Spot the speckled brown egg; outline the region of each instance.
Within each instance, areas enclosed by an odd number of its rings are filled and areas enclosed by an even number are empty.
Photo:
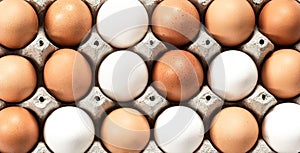
[[[50,6],[46,13],[45,20],[45,29],[48,37],[57,45],[67,47],[79,45],[84,39],[88,34],[91,29],[92,23],[92,16],[90,11],[87,5],[83,1],[79,0],[57,0]]]
[[[245,109],[238,107],[229,107],[224,109],[223,109],[215,116],[211,125],[210,134],[211,139],[213,143],[221,152],[228,153],[244,153],[250,150],[255,144],[258,138],[259,130],[258,124],[255,118],[250,112]]]
[[[265,35],[273,42],[278,45],[290,45],[300,40],[300,3],[295,0],[272,0],[265,5],[260,13],[258,26],[260,31]]]
[[[92,79],[92,73],[91,68],[88,62],[83,55],[76,51],[71,49],[62,49],[55,51],[46,63],[44,69],[44,80],[46,87],[50,92],[55,97],[65,102],[72,102],[81,98],[87,93],[91,85]]]
[[[200,18],[199,14],[197,10],[193,4],[187,0],[165,0],[158,4],[154,11],[152,15],[152,29],[155,35],[161,40],[176,46],[181,46],[186,44],[194,39],[197,35],[200,28]]]
[[[0,60],[0,99],[4,100],[6,102],[20,102],[27,98],[32,94],[35,89],[37,82],[37,78],[35,69],[31,62],[29,61],[25,58],[21,56],[15,55],[6,55],[8,56],[1,57]]]
[[[203,73],[203,69],[201,64],[195,56],[187,51],[181,50],[171,50],[162,55],[154,66],[153,71],[152,78],[154,83],[154,87],[159,91],[159,93],[166,97],[167,99],[172,101],[179,102],[187,100],[197,93],[202,85],[204,76]]]
[[[205,20],[205,24],[209,33],[220,43],[225,46],[235,46],[240,44],[248,39],[252,33],[254,29],[255,25],[255,15],[253,10],[251,6],[247,0],[214,0],[209,6],[206,13]]]
[[[101,138],[103,142],[105,147],[111,152],[116,153],[138,153],[146,147],[150,138],[150,127],[148,122],[146,118],[138,111],[134,109],[128,108],[121,108],[115,110],[108,115],[103,122],[100,130]]]
[[[270,57],[268,58],[267,59],[263,65],[261,73],[261,77],[264,87],[274,95],[277,97],[282,98],[291,98],[296,96],[300,94],[300,52],[292,49],[282,49],[272,53]]]
[[[0,4],[0,44],[1,44],[11,49],[17,49],[25,47],[26,45],[30,43],[36,35],[38,31],[38,18],[36,13],[32,6],[30,4],[23,0],[3,0]]]
[[[34,116],[27,110],[21,107],[14,106],[12,107],[7,107],[0,111],[0,150],[1,152],[12,153],[20,153],[27,152],[33,148],[38,140],[39,134],[39,127],[37,122]]]

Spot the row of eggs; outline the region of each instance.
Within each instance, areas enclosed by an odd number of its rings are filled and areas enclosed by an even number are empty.
[[[147,32],[149,23],[148,14],[145,8],[139,0],[107,0],[100,8],[97,15],[96,24],[100,36],[107,42],[114,47],[119,48],[129,48],[141,40]],[[209,33],[220,43],[225,46],[236,46],[247,40],[253,32],[256,20],[254,11],[250,4],[245,0],[216,0],[211,3],[206,12],[205,17],[205,25]],[[51,4],[46,13],[44,19],[44,25],[46,33],[49,38],[54,44],[64,47],[71,47],[80,45],[91,29],[93,20],[92,15],[87,5],[82,0],[57,0]],[[181,46],[186,44],[193,40],[198,34],[200,27],[200,16],[198,10],[192,3],[187,0],[163,0],[154,10],[151,19],[152,30],[157,37],[164,42],[177,46]],[[291,45],[300,40],[300,4],[295,0],[272,0],[265,5],[260,14],[258,20],[258,29],[273,42],[278,45]],[[13,49],[23,48],[34,38],[38,31],[39,22],[36,12],[26,1],[20,0],[3,0],[0,4],[0,40],[0,44],[8,48]]]
[[[103,60],[98,69],[97,78],[100,87],[103,93],[111,99],[118,102],[126,102],[131,101],[139,97],[150,83],[156,88],[159,93],[168,100],[174,102],[180,102],[187,101],[200,91],[204,81],[204,77],[205,73],[201,63],[196,56],[187,51],[181,50],[174,50],[166,51],[155,63],[150,74],[147,66],[144,60],[137,53],[127,50],[120,50],[110,54]],[[52,54],[45,64],[43,74],[43,79],[45,86],[52,95],[59,100],[65,102],[71,102],[78,101],[86,95],[92,86],[94,73],[87,59],[81,53],[71,49],[59,49]],[[251,94],[258,82],[258,77],[259,73],[253,60],[245,52],[234,50],[229,50],[221,53],[215,57],[209,65],[207,73],[207,82],[213,92],[226,101],[238,101]],[[275,96],[282,99],[289,99],[300,95],[300,52],[292,49],[282,49],[272,53],[266,60],[261,69],[261,80],[264,86]],[[35,69],[29,60],[19,55],[7,55],[0,58],[0,99],[6,102],[21,102],[30,96],[36,88],[37,82],[37,77]],[[149,73],[151,77],[149,80]]]
[[[101,123],[96,122],[101,126],[94,126],[94,123],[87,113],[81,109],[73,106],[67,106],[56,109],[48,116],[43,127],[43,138],[47,146],[55,153],[83,153],[88,149],[94,140],[96,135],[102,142],[108,151],[113,152],[139,152],[143,150],[149,142],[151,133],[151,128],[146,117],[142,113],[135,109],[131,108],[118,108],[109,113]],[[194,152],[201,144],[204,138],[205,133],[204,124],[201,118],[193,109],[183,106],[174,106],[168,108],[161,113],[156,120],[153,131],[155,141],[162,150],[166,152],[178,153],[185,152]],[[220,151],[237,153],[249,151],[255,144],[259,136],[259,126],[254,116],[247,110],[242,107],[233,106],[224,108],[214,117],[209,130],[209,135],[212,142]],[[278,152],[288,152],[295,153],[300,151],[299,142],[300,134],[299,130],[300,126],[300,121],[298,116],[300,115],[300,104],[286,102],[276,105],[265,117],[262,123],[261,130],[263,139],[268,143],[271,148]],[[37,121],[32,113],[26,109],[17,106],[5,107],[0,112],[0,152],[28,152],[35,146],[39,138],[39,126]]]

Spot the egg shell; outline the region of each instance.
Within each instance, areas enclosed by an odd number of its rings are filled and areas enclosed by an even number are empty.
[[[249,95],[255,87],[257,83],[258,78],[258,74],[256,66],[253,60],[245,53],[240,51],[234,50],[230,50],[221,53],[215,57],[212,61],[209,66],[207,77],[209,86],[211,87],[212,91],[222,98],[228,101],[237,101],[242,99]]]
[[[144,61],[140,56],[135,53],[131,51],[126,50],[122,50],[110,54],[104,59],[99,68],[98,75],[98,79],[100,87],[104,93],[114,100],[120,102],[129,101],[134,99],[142,93],[146,87],[148,82],[148,70],[146,65]]]
[[[300,40],[300,3],[295,0],[272,0],[265,5],[260,13],[259,18],[258,27],[261,32],[265,35],[273,42],[278,45],[282,45],[284,46],[293,44]]]
[[[37,15],[35,11],[30,4],[23,0],[4,0],[0,2],[0,44],[1,44],[11,49],[17,49],[25,47],[25,46],[31,42],[36,35],[38,31],[38,19]]]
[[[262,128],[262,134],[264,139],[272,149],[277,152],[284,152],[295,153],[300,152],[300,118],[299,119],[300,113],[300,105],[294,103],[286,102],[288,103],[284,103],[277,105],[273,108],[270,111],[266,116],[263,121]]]
[[[33,65],[25,58],[21,56],[15,55],[6,55],[8,56],[1,57],[0,60],[0,99],[4,100],[6,102],[20,102],[27,98],[32,94],[36,87],[37,82],[37,78],[35,69]]]
[[[286,99],[287,98],[292,98],[300,94],[300,52],[292,49],[282,49],[272,53],[270,57],[267,59],[263,65],[261,73],[261,77],[263,85],[273,94],[277,97]]]
[[[181,102],[187,100],[197,93],[202,85],[204,77],[203,73],[203,69],[201,64],[195,56],[187,51],[181,50],[172,50],[168,51],[159,58],[157,62],[154,66],[152,73],[152,78],[154,87],[164,96],[168,99],[177,102]]]
[[[92,73],[91,68],[88,62],[83,55],[76,51],[71,49],[62,49],[55,51],[47,61],[44,68],[44,80],[46,87],[50,92],[53,96],[64,102],[73,102],[83,97],[89,90],[91,85],[92,79]]]
[[[101,139],[105,147],[111,152],[126,153],[130,152],[131,153],[137,153],[144,149],[148,143],[150,136],[150,127],[148,122],[146,118],[138,111],[134,109],[128,108],[120,108],[115,110],[108,114],[108,115],[104,120],[101,126],[100,133]]]
[[[193,40],[198,34],[200,27],[200,17],[198,12],[196,8],[192,3],[187,0],[164,0],[158,4],[154,11],[152,15],[151,21],[152,29],[153,33],[161,40],[176,46],[181,46],[186,44]]]
[[[148,28],[149,21],[147,12],[145,8],[140,1],[136,0],[107,0],[100,8],[97,17],[97,29],[101,37],[107,42],[113,46],[119,48],[127,48],[132,46],[141,40],[147,32]]]
[[[0,151],[3,152],[12,152],[16,153],[27,152],[33,148],[36,144],[38,140],[39,134],[39,127],[37,122],[34,116],[27,110],[21,107],[13,106],[12,107],[8,107],[1,110],[0,113]]]
[[[223,152],[228,153],[237,153],[246,152],[250,150],[255,144],[258,138],[259,130],[258,124],[256,120],[252,114],[245,109],[238,107],[228,107],[221,110],[214,118],[211,125],[210,133],[210,137],[213,143],[217,148]]]
[[[220,43],[225,46],[235,46],[240,44],[250,37],[254,30],[255,24],[255,15],[253,10],[251,6],[247,0],[214,0],[209,6],[206,13],[205,18],[205,24],[208,31],[213,37],[215,39]]]
[[[175,106],[167,109],[163,111],[163,113],[159,115],[155,123],[154,132],[155,140],[159,147],[166,152],[176,153],[189,152],[193,152],[199,147],[202,142],[204,135],[204,127],[203,122],[199,115],[195,111],[190,108],[183,106]]]
[[[79,0],[57,0],[49,7],[46,13],[44,22],[46,34],[54,43],[64,47],[69,47],[79,45],[84,39],[88,34],[91,29],[92,25],[92,16],[90,11],[87,5],[83,1]]]
[[[95,131],[94,125],[92,120],[87,113],[79,108],[71,106],[62,107],[57,109],[53,112],[50,115],[46,120],[44,127],[44,131],[43,132],[45,141],[47,145],[53,152],[58,153],[81,153],[85,152],[92,143],[94,139]]]

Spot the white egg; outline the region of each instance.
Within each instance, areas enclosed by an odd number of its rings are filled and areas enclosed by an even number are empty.
[[[210,63],[208,71],[208,77],[207,77],[209,85],[213,91],[215,93],[222,98],[228,101],[236,101],[240,100],[244,98],[252,92],[256,85],[258,78],[258,74],[256,66],[254,62],[247,54],[240,51],[234,50],[230,50],[224,52],[220,54]]]
[[[128,101],[132,100],[141,94],[144,90],[147,85],[148,79],[148,70],[146,65],[144,61],[140,56],[135,53],[130,51],[122,50],[123,51],[118,51],[111,54],[106,57],[101,64],[99,68],[98,75],[98,79],[100,87],[105,94],[112,99],[119,102]]]
[[[68,106],[66,107],[62,107],[54,111],[47,119],[45,123],[44,130],[44,138],[46,143],[51,150],[56,153],[82,153],[86,151],[92,143],[94,139],[95,131],[94,127],[93,122],[86,112],[76,107]]]
[[[174,106],[176,107],[171,107],[167,109],[161,114],[157,118],[154,129],[154,133],[155,139],[160,148],[167,152],[174,153],[193,152],[199,147],[202,142],[204,135],[204,127],[203,122],[198,114],[193,110],[187,107],[181,106]]]
[[[291,103],[281,103],[283,104],[276,105],[266,116],[263,122],[262,127],[262,134],[264,139],[273,150],[277,152],[288,153],[296,153],[300,152],[300,106],[299,104]]]
[[[144,6],[137,0],[107,0],[100,8],[97,17],[97,28],[100,35],[104,40],[113,46],[117,48],[127,48],[132,46],[141,40],[147,32],[148,28],[149,21],[147,12]]]

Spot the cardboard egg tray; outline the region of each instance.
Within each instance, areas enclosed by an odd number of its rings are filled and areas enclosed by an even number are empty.
[[[9,54],[18,54],[31,59],[37,68],[38,76],[38,86],[34,94],[28,99],[21,103],[15,104],[29,109],[35,112],[39,118],[39,123],[42,128],[46,118],[55,109],[68,105],[76,106],[83,109],[88,112],[97,125],[107,111],[116,108],[118,104],[107,97],[101,91],[97,82],[95,83],[88,94],[82,99],[73,103],[63,103],[56,99],[48,93],[42,79],[43,67],[47,59],[47,56],[59,48],[51,43],[45,34],[43,22],[44,16],[47,9],[54,0],[27,0],[36,10],[39,16],[39,23],[40,21],[39,31],[36,37],[29,45],[22,49],[15,51],[10,51],[0,46],[0,57]],[[265,114],[269,108],[284,100],[277,99],[271,94],[258,82],[256,88],[249,96],[237,103],[230,103],[226,102],[213,93],[207,84],[204,84],[197,95],[184,104],[178,104],[187,106],[196,110],[203,120],[207,132],[209,129],[209,123],[216,111],[220,110],[224,106],[236,105],[247,109],[253,113],[260,125]],[[167,107],[172,105],[154,89],[150,82],[144,93],[133,102],[125,103],[123,107],[132,107],[142,111],[146,114],[149,120],[149,124],[153,127],[157,115]],[[192,44],[185,48],[180,48],[189,51],[197,55],[201,61],[206,72],[208,63],[217,55],[224,50],[208,33],[202,23],[199,34]],[[95,72],[96,72],[103,58],[113,51],[118,50],[113,48],[101,39],[94,25],[91,31],[90,36],[76,49],[87,57],[91,62]],[[257,65],[259,70],[265,56],[270,52],[274,51],[274,46],[270,40],[256,29],[250,39],[245,43],[235,48],[235,49],[243,51],[250,55]],[[133,47],[128,49],[139,54],[146,62],[151,73],[153,61],[158,58],[159,54],[168,50],[165,44],[156,38],[149,25],[149,30],[143,39]],[[206,132],[203,142],[199,147],[196,152],[201,153],[215,153],[219,152],[213,145]],[[253,153],[273,153],[271,149],[262,138],[261,133],[258,140],[250,152]],[[89,6],[93,16],[94,24],[98,10],[105,1],[103,0],[85,0],[86,4]],[[86,152],[91,153],[104,153],[108,151],[102,145],[100,138],[96,136],[94,142]],[[206,10],[212,0],[190,0],[198,9],[202,19],[203,19]],[[41,137],[36,147],[32,149],[32,153],[46,153],[51,152],[46,145],[42,137]],[[164,152],[157,146],[153,136],[143,153],[159,153]],[[140,0],[144,5],[150,15],[155,7],[159,2],[159,0]],[[268,0],[248,0],[258,16],[261,6]],[[11,105],[0,100],[0,108]],[[288,100],[300,104],[300,96],[297,98]],[[300,52],[300,41],[293,47]],[[96,133],[99,129],[96,124]],[[41,130],[40,135],[43,135]]]

